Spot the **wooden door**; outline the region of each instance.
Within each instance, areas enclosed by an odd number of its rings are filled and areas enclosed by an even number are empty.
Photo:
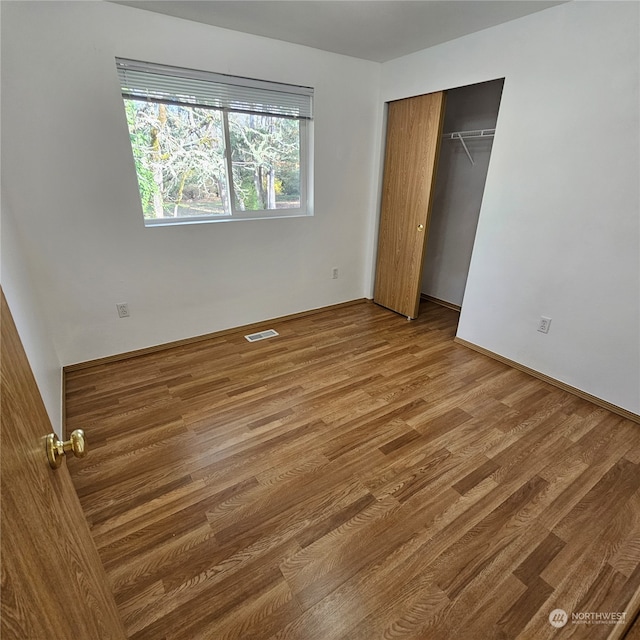
[[[125,635],[112,593],[107,585],[105,574],[65,463],[55,471],[48,466],[44,440],[52,428],[3,293],[1,299],[1,408],[1,498],[2,526],[1,549],[1,637],[5,640],[53,638],[63,640],[124,639]]]
[[[415,318],[418,314],[423,265],[436,172],[437,158],[441,140],[445,98],[444,91],[391,102],[388,109],[387,133],[374,298],[375,302],[410,318]]]

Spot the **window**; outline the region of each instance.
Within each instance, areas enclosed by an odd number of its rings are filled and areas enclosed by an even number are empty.
[[[134,61],[117,58],[116,62],[125,108],[138,181],[144,221],[146,226],[243,219],[311,215],[311,174],[310,147],[313,89]]]

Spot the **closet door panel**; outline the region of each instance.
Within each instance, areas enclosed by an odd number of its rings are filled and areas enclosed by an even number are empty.
[[[423,264],[442,128],[445,96],[442,92],[390,102],[388,110],[387,133],[374,295],[375,302],[410,318],[417,317],[419,305]]]

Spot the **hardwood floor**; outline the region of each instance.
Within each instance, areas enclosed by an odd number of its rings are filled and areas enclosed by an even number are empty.
[[[265,326],[281,336],[251,344],[239,333],[66,374],[67,429],[85,428],[91,450],[86,458],[67,461],[130,638],[138,640],[298,639],[303,640],[582,638],[621,637],[623,625],[573,623],[572,614],[624,613],[628,622],[634,617],[640,580],[640,426],[455,343],[456,312],[427,303],[414,323],[373,304],[366,303]],[[564,608],[570,620],[562,629],[550,625],[549,613]]]

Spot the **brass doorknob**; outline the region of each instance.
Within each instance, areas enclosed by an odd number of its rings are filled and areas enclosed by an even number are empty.
[[[424,230],[424,225],[422,224],[418,224],[418,230]]]
[[[70,439],[64,442],[59,440],[54,432],[50,434],[46,437],[46,444],[47,456],[50,466],[54,469],[58,468],[61,464],[63,457],[67,452],[72,451],[75,457],[85,457],[87,450],[87,443],[83,429],[76,429],[70,435]]]

